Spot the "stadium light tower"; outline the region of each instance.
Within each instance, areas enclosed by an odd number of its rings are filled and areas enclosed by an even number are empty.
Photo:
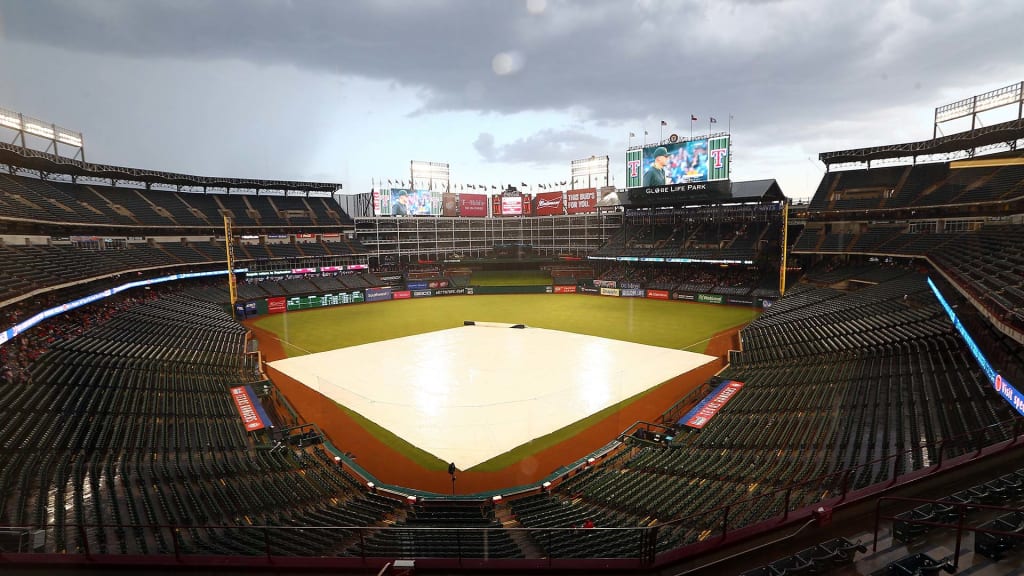
[[[44,139],[48,143],[44,151],[60,157],[60,145],[69,146],[75,149],[75,153],[69,158],[84,161],[84,141],[82,133],[74,131],[2,108],[0,108],[0,127],[15,131],[15,136],[11,143],[16,143],[24,148],[29,148],[32,140],[28,140],[26,136]]]
[[[608,185],[609,163],[609,156],[592,156],[586,159],[577,160],[571,161],[571,175],[570,186],[575,189],[579,187],[592,188]]]

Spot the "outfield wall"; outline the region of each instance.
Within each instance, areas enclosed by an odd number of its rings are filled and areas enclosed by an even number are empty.
[[[569,285],[472,286],[461,288],[426,288],[397,290],[392,287],[379,287],[360,290],[297,296],[275,296],[247,302],[238,302],[235,307],[236,315],[241,318],[357,303],[462,295],[543,294],[581,294],[623,298],[638,298],[742,306],[764,309],[772,305],[772,300],[746,297],[641,288],[637,285],[624,284],[620,287],[613,281],[597,281],[596,285],[585,283]]]

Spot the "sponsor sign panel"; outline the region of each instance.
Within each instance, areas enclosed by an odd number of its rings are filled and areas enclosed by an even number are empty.
[[[241,418],[246,431],[254,431],[264,428],[270,420],[263,409],[251,387],[247,385],[230,388],[230,391],[238,412]]]
[[[736,381],[726,380],[710,394],[680,419],[679,423],[692,428],[701,429],[741,390],[744,384]]]
[[[430,289],[421,289],[417,290],[411,290],[411,294],[413,298],[429,297],[433,296],[433,291]]]
[[[670,295],[668,291],[662,290],[648,289],[645,296],[649,299],[653,299],[668,300]]]
[[[695,301],[695,295],[689,293],[679,292],[673,292],[673,299],[679,300],[690,301]]]
[[[521,195],[514,196],[503,196],[500,198],[501,204],[501,216],[518,216],[523,214],[523,200]]]
[[[600,293],[599,289],[595,287],[585,286],[579,286],[578,293],[589,294],[595,294],[595,295]]]
[[[410,290],[398,290],[392,292],[392,300],[408,299],[412,297]]]
[[[270,314],[282,313],[286,311],[286,297],[274,297],[272,298],[267,298],[267,302],[268,312]]]
[[[612,280],[594,280],[593,282],[596,287],[601,288],[613,288],[617,287],[616,281]]]
[[[567,214],[591,213],[596,210],[598,200],[596,188],[589,188],[587,189],[571,190],[565,193],[565,209]]]
[[[458,194],[447,192],[442,194],[442,216],[449,217],[453,217],[458,216]]]
[[[464,217],[486,217],[488,214],[488,196],[485,194],[459,194],[459,216]]]
[[[720,295],[712,294],[698,294],[696,300],[702,303],[723,304],[725,301],[724,296]]]
[[[555,215],[559,215],[563,214],[563,193],[559,191],[557,192],[545,192],[536,194],[535,199],[535,207],[534,214],[538,216]]]
[[[623,297],[641,297],[641,298],[645,296],[645,290],[638,288],[624,288],[620,290],[620,295]]]
[[[573,285],[555,285],[554,288],[554,293],[558,294],[562,294],[577,293],[577,286]]]
[[[616,288],[609,288],[603,287],[599,289],[602,296],[609,296],[616,297],[620,296],[620,290]]]
[[[428,288],[428,282],[424,281],[417,281],[413,282],[407,282],[406,286],[410,290],[420,290]]]
[[[365,294],[365,300],[368,302],[387,300],[391,299],[392,288],[388,287],[381,287],[379,288],[367,288]]]

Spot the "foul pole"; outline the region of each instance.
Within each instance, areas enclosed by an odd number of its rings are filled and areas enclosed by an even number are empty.
[[[232,237],[233,239],[231,220],[226,214],[223,219],[224,223],[225,241],[225,248],[227,264],[227,270],[230,301],[232,314],[234,314],[234,307],[237,300],[237,292],[236,279],[234,274],[233,251]]]

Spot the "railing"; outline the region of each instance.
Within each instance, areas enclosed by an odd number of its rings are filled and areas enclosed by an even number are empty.
[[[77,524],[11,527],[0,527],[0,549],[5,535],[13,531],[33,539],[33,549],[44,554],[7,554],[0,561],[52,562],[58,554],[62,562],[77,561],[66,553],[80,554],[83,563],[123,562],[126,554],[110,552],[107,548],[129,546],[133,563],[247,564],[272,562],[276,565],[376,566],[395,558],[429,559],[433,566],[531,569],[585,567],[594,571],[661,566],[735,542],[764,531],[812,519],[819,508],[829,509],[864,499],[885,490],[972,461],[980,457],[1020,447],[1024,420],[1014,419],[994,424],[978,431],[936,443],[931,451],[935,460],[927,467],[907,471],[909,450],[711,509],[646,527],[624,528],[471,528],[172,525]],[[517,537],[530,539],[538,552],[523,558],[506,558],[522,548],[509,546]],[[390,549],[379,542],[400,541],[415,543],[414,550]],[[447,545],[428,547],[428,542],[442,539]],[[1001,441],[989,445],[987,439],[999,437]],[[216,539],[227,532],[229,540]]]

